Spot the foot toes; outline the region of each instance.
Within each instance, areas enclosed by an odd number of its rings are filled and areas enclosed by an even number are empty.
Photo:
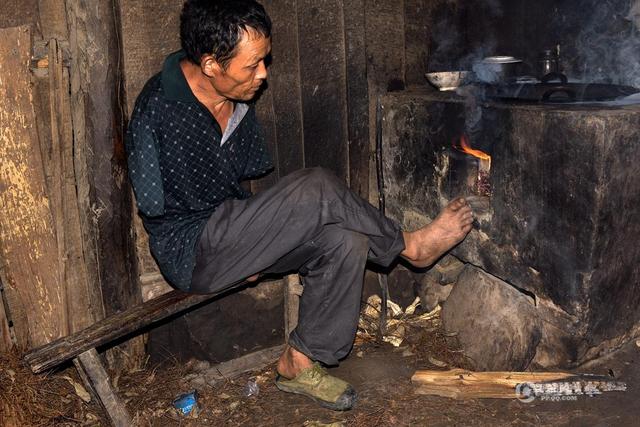
[[[451,210],[456,211],[460,210],[461,208],[465,206],[466,202],[463,198],[457,198],[450,202],[448,206]]]

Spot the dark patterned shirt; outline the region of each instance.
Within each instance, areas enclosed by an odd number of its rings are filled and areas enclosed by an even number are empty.
[[[189,288],[195,261],[196,244],[207,221],[216,208],[225,200],[246,198],[251,195],[240,186],[240,181],[256,177],[271,169],[272,165],[252,106],[237,102],[224,134],[208,109],[198,101],[190,89],[178,62],[186,55],[180,50],[166,58],[162,72],[150,79],[137,99],[127,133],[126,144],[130,179],[134,189],[138,208],[149,237],[151,251],[167,281],[178,288],[185,290]]]

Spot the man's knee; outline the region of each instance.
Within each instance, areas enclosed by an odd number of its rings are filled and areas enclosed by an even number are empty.
[[[315,167],[313,168],[305,169],[306,173],[304,179],[309,187],[321,189],[332,189],[341,190],[345,187],[345,183],[340,180],[333,172],[327,169],[319,167]]]

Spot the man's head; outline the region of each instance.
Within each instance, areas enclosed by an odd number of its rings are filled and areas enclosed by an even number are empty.
[[[199,66],[204,74],[208,77],[216,91],[227,98],[241,100],[250,100],[267,76],[265,60],[270,51],[271,22],[263,7],[254,0],[187,0],[182,10],[180,31],[182,47],[190,61]]]

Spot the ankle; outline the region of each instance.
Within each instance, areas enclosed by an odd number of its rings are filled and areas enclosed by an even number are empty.
[[[313,361],[305,355],[292,347],[287,345],[287,346],[278,361],[277,369],[280,374],[288,378],[292,378],[298,375],[300,371],[313,365]]]

